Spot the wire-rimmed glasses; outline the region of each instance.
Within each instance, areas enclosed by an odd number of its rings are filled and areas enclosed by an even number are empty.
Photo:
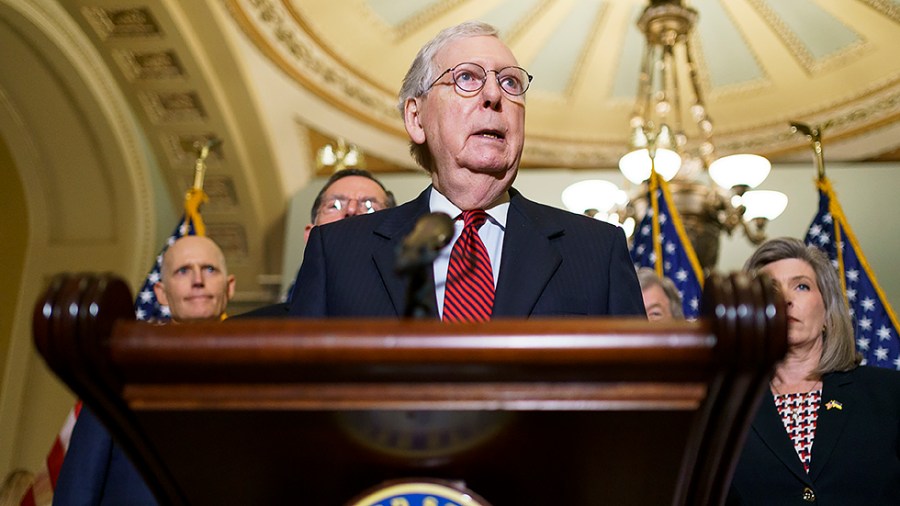
[[[381,202],[376,199],[371,197],[351,198],[344,196],[333,196],[324,198],[318,212],[326,215],[346,212],[351,202],[356,202],[356,214],[369,214],[386,208]]]
[[[429,89],[439,82],[444,76],[449,73],[453,82],[462,92],[478,92],[485,86],[488,72],[494,72],[499,86],[506,93],[511,96],[521,96],[528,90],[530,83],[533,78],[525,69],[515,66],[510,66],[495,70],[487,70],[479,64],[468,62],[464,62],[446,70],[427,88]]]

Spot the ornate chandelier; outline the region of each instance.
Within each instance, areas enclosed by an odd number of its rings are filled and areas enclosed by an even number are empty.
[[[756,154],[734,154],[717,158],[713,138],[713,123],[707,110],[691,45],[691,32],[698,19],[698,11],[682,4],[681,0],[651,0],[636,23],[646,38],[646,48],[642,61],[638,84],[638,91],[630,126],[630,151],[620,159],[619,168],[625,178],[641,189],[630,199],[614,185],[580,182],[593,186],[590,204],[580,199],[577,185],[567,190],[564,202],[570,210],[587,213],[622,226],[630,237],[635,222],[646,212],[647,181],[653,168],[668,183],[677,209],[703,268],[707,271],[714,267],[718,259],[719,241],[722,232],[729,234],[739,228],[750,242],[757,245],[765,239],[765,224],[784,212],[788,199],[782,192],[751,190],[764,181],[772,167],[769,161]],[[609,192],[606,196],[599,195],[598,191]]]

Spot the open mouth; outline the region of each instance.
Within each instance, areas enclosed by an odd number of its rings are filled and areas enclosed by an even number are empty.
[[[499,140],[503,140],[505,137],[504,133],[496,130],[482,130],[475,133],[476,136]]]

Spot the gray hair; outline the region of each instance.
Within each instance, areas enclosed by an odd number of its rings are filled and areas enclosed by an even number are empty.
[[[498,30],[491,25],[478,21],[469,21],[443,30],[421,48],[412,63],[404,79],[400,90],[398,108],[402,116],[405,110],[405,105],[408,99],[421,97],[427,93],[431,84],[444,69],[439,69],[434,61],[438,52],[452,42],[464,38],[483,36],[498,36]],[[410,141],[410,152],[418,164],[430,173],[434,168],[434,161],[426,143],[420,144]]]
[[[681,295],[674,283],[670,278],[664,276],[660,277],[653,268],[641,267],[637,271],[640,287],[642,291],[646,290],[654,286],[658,286],[662,289],[669,301],[670,311],[673,317],[677,319],[684,319],[683,305]]]
[[[789,259],[797,259],[805,262],[811,266],[815,274],[819,290],[823,298],[825,309],[825,326],[823,338],[823,352],[815,373],[824,374],[836,371],[845,371],[853,369],[860,363],[861,357],[855,348],[855,341],[851,319],[837,270],[823,251],[814,246],[805,244],[797,238],[783,237],[770,240],[762,244],[745,263],[743,270],[749,273],[756,274],[765,266],[780,260]]]

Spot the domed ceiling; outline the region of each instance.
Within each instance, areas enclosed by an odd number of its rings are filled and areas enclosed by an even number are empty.
[[[274,0],[227,1],[234,19],[262,53],[295,81],[356,118],[399,137],[406,138],[396,108],[397,89],[416,51],[440,29],[472,18],[496,25],[522,66],[535,76],[528,93],[527,136],[523,167],[612,167],[625,151],[645,40],[635,23],[648,2],[644,0]],[[825,133],[830,160],[897,159],[900,142],[900,62],[900,0],[687,0],[683,3],[699,11],[699,20],[691,36],[719,155],[748,150],[780,161],[809,160],[807,140],[790,132],[789,122],[795,120],[815,125],[830,124]]]

